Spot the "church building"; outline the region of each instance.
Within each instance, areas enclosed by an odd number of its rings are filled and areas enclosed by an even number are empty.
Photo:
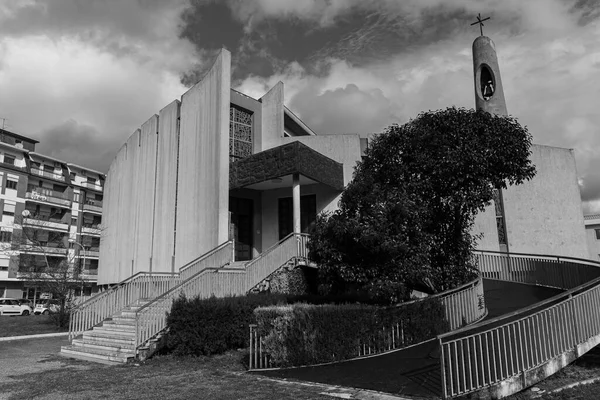
[[[318,135],[284,105],[284,84],[279,82],[258,100],[231,89],[231,54],[223,49],[211,68],[199,83],[147,120],[122,146],[109,169],[105,189],[98,284],[114,284],[142,271],[174,272],[205,253],[230,240],[234,242],[234,262],[254,259],[291,233],[305,232],[321,211],[335,211],[342,191],[352,178],[353,170],[368,142],[357,134]],[[588,253],[574,155],[570,149],[533,145],[531,158],[537,169],[537,175],[532,181],[499,192],[495,202],[477,217],[474,232],[481,235],[478,248],[485,250],[562,255],[586,258]],[[500,115],[507,115],[507,110],[494,43],[482,34],[473,44],[475,107]]]

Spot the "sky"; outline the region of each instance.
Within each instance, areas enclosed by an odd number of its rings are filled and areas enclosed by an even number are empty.
[[[200,80],[221,47],[232,52],[232,87],[258,99],[280,80],[285,84],[285,103],[318,134],[367,133],[382,132],[389,124],[407,122],[422,112],[451,106],[474,108],[473,72],[471,46],[480,29],[471,25],[478,13],[491,19],[485,22],[484,33],[495,41],[509,114],[528,127],[535,143],[574,149],[585,213],[600,213],[600,49],[600,0],[293,0],[1,0],[0,11],[0,127],[39,140],[38,152],[106,172],[119,147],[141,124]]]

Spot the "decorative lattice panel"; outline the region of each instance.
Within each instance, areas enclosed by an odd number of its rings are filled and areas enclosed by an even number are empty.
[[[232,105],[230,109],[229,149],[230,161],[231,162],[250,156],[252,153],[252,145],[253,139],[252,122],[253,114],[249,111],[241,109]]]

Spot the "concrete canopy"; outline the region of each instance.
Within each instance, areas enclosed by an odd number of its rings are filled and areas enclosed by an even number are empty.
[[[274,180],[273,188],[280,186],[291,186],[285,184],[285,179],[298,172],[305,184],[312,183],[321,183],[327,185],[336,190],[343,190],[344,186],[343,173],[343,165],[299,142],[294,142],[266,150],[230,164],[230,190],[235,189],[254,186],[261,188],[260,184]]]

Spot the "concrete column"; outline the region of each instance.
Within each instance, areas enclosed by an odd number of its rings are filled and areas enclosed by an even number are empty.
[[[301,233],[300,212],[300,182],[299,173],[293,173],[293,183],[292,187],[293,191],[293,233]]]

